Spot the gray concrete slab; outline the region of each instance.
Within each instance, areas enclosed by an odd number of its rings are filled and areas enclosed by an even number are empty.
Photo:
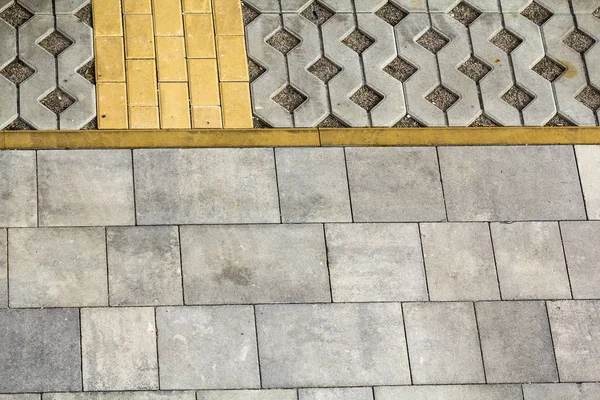
[[[9,230],[9,289],[10,307],[67,307],[108,306],[105,236],[104,228],[17,228]]]
[[[0,308],[4,308],[8,307],[8,281],[7,258],[7,233],[6,229],[0,229]]]
[[[298,400],[373,400],[373,392],[372,388],[326,388],[321,389],[298,389]]]
[[[182,281],[180,261],[179,234],[178,228],[173,226],[154,226],[150,227],[108,227],[107,232],[107,247],[110,306],[138,306],[179,305],[183,304]]]
[[[558,381],[552,341],[545,304],[541,302],[520,302],[480,302],[475,304],[486,376],[489,383],[554,382]]]
[[[280,220],[273,149],[184,149],[134,150],[137,222],[141,225],[164,224],[238,223],[278,223]]]
[[[82,388],[79,327],[79,313],[77,309],[11,310],[0,310],[0,377],[0,392],[7,393],[21,392],[64,391],[76,391]]]
[[[256,314],[262,382],[263,387],[300,387],[399,384],[410,384],[410,377],[404,335],[401,306],[397,303],[363,304],[300,305],[268,305],[256,307]]]
[[[439,154],[449,221],[496,221],[585,219],[585,213],[572,146],[505,146],[503,147],[439,147]]]
[[[588,218],[596,220],[600,219],[600,146],[575,146],[576,155],[583,192]]]
[[[205,391],[197,391],[197,400],[297,400],[297,394],[295,390],[285,389],[275,389],[271,390],[233,390],[221,391],[217,390]]]
[[[34,151],[2,151],[0,154],[0,171],[2,171],[2,175],[0,187],[0,226],[5,227],[33,227],[37,226],[37,189],[36,166],[36,155]]]
[[[355,222],[401,222],[424,221],[441,221],[446,217],[435,148],[396,148],[374,148],[346,148],[351,199]]]
[[[156,314],[158,334],[158,347],[161,389],[217,389],[260,388],[260,384],[254,314],[252,306],[226,306],[210,307],[162,307],[157,309]]]
[[[416,386],[394,387],[375,387],[375,400],[395,400],[403,398],[414,400],[479,400],[483,399],[490,400],[522,400],[522,397],[520,385],[460,385],[456,386],[448,385],[438,385],[434,386]]]
[[[133,180],[131,154],[130,150],[84,150],[62,151],[47,150],[38,152],[39,208],[40,226],[88,226],[131,225],[135,223],[134,213]]]
[[[41,394],[2,394],[4,395],[0,395],[0,400],[40,400],[41,398]]]
[[[427,288],[417,224],[329,224],[325,226],[333,301],[338,302],[394,301],[404,301],[427,300]]]
[[[561,400],[565,399],[574,400],[592,400],[600,398],[600,384],[596,383],[581,383],[577,384],[573,383],[562,383],[558,384],[533,384],[523,385],[524,400]]]
[[[83,373],[83,390],[88,391],[125,390],[150,390],[159,388],[155,320],[154,309],[137,307],[135,308],[86,308],[81,310],[82,369]]]
[[[181,238],[185,304],[241,304],[264,303],[331,302],[323,226],[316,225],[256,225],[234,226],[181,226]]]
[[[600,249],[594,244],[600,242],[600,222],[591,222],[577,221],[569,222],[565,221],[560,223],[562,238],[573,295],[574,299],[587,299],[600,298],[600,270],[597,266],[600,259]]]
[[[188,392],[182,391],[136,391],[134,392],[103,392],[71,393],[53,393],[43,394],[43,400],[195,400],[195,392],[186,391]]]

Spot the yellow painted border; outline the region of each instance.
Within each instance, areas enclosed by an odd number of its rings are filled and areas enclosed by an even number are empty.
[[[268,129],[132,130],[56,131],[0,131],[0,149],[97,149],[120,148],[185,148],[208,147],[280,147],[303,146],[449,146],[472,145],[531,145],[572,144],[600,144],[600,127],[515,127],[469,128],[441,127],[439,128],[392,128]]]

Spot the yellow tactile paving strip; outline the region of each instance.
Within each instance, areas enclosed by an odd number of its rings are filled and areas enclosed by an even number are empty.
[[[97,0],[92,3],[95,27],[94,31],[97,83],[98,129],[179,129],[202,128],[252,128],[252,121],[244,31],[239,0]]]

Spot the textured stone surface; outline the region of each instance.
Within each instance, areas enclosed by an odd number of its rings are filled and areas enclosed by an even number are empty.
[[[600,239],[600,223],[595,221],[593,222],[569,222],[565,221],[560,224],[564,249],[574,299],[587,299],[600,298],[600,270],[597,263],[600,259],[600,249],[592,243],[597,243]]]
[[[37,189],[36,166],[36,154],[32,151],[2,151],[0,154],[0,171],[2,171],[0,179],[0,226],[7,227],[29,227],[37,225]]]
[[[0,309],[8,307],[8,290],[7,249],[7,233],[6,229],[0,229]]]
[[[519,385],[462,385],[458,386],[444,385],[437,385],[435,386],[401,387],[378,387],[374,389],[376,400],[394,400],[402,398],[407,398],[413,400],[429,400],[433,399],[448,400],[478,400],[482,399],[491,400],[522,400],[521,389]]]
[[[564,399],[577,400],[591,400],[600,398],[600,384],[594,383],[584,383],[580,384],[564,383],[558,384],[537,384],[523,385],[524,400],[560,400]]]
[[[197,391],[197,400],[297,400],[296,390],[276,389],[274,390],[236,390],[220,391],[216,390],[210,391]]]
[[[298,389],[298,400],[373,400],[373,392],[371,388],[335,388],[331,389]]]
[[[600,152],[600,146],[575,146],[577,160],[583,193],[585,197],[585,204],[587,211],[588,218],[597,220],[600,219]]]
[[[144,391],[137,391],[135,392],[98,392],[94,393],[90,392],[86,393],[58,393],[44,394],[42,400],[195,400],[195,393],[190,391],[186,392],[182,391],[175,392],[165,391],[156,392]]]

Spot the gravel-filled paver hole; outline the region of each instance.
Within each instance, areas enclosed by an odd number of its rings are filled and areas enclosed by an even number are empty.
[[[33,14],[19,4],[15,2],[0,14],[0,18],[4,20],[14,27],[17,28],[33,17]]]
[[[293,86],[288,85],[282,90],[273,97],[273,100],[280,105],[290,112],[292,112],[302,104],[307,98],[299,92],[292,87]]]
[[[506,92],[501,98],[506,102],[512,106],[520,111],[524,109],[527,105],[533,101],[534,97],[519,87],[518,86],[514,86]]]
[[[39,46],[43,48],[51,54],[56,57],[65,50],[73,44],[73,42],[61,33],[55,30],[38,43]]]
[[[443,111],[445,111],[458,101],[459,97],[444,87],[443,86],[439,86],[424,98]]]
[[[272,127],[261,119],[255,116],[253,116],[253,127],[256,128],[272,128]]]
[[[420,45],[434,54],[437,54],[442,48],[446,46],[449,40],[436,31],[434,29],[430,28],[420,37],[415,41]]]
[[[91,83],[94,84],[96,83],[95,78],[95,62],[94,60],[90,60],[85,64],[77,70],[77,73],[82,76]]]
[[[378,10],[375,13],[378,17],[385,21],[392,26],[397,25],[400,21],[406,17],[408,13],[399,8],[395,5],[389,2],[388,2]]]
[[[284,29],[280,29],[266,41],[271,46],[285,55],[300,43],[299,39]]]
[[[342,40],[342,43],[350,48],[359,54],[361,54],[375,42],[375,41],[362,32],[358,30],[354,30],[353,32],[349,34],[346,38]]]
[[[64,92],[58,89],[55,89],[42,99],[41,98],[40,103],[58,115],[72,105],[75,101],[73,98]]]
[[[333,12],[321,4],[315,1],[310,5],[303,10],[300,14],[307,19],[316,25],[320,26],[334,15],[334,12]]]
[[[591,86],[588,86],[576,96],[576,99],[585,105],[589,108],[595,111],[600,108],[600,91]]]
[[[600,19],[600,7],[596,9],[592,14],[594,16],[599,19]]]
[[[400,128],[404,127],[408,127],[415,128],[422,127],[426,126],[424,125],[414,118],[407,114],[394,125],[393,127],[400,127]]]
[[[327,83],[337,75],[342,69],[336,65],[326,58],[322,57],[316,62],[308,68],[308,71],[315,76],[325,83]]]
[[[16,85],[18,86],[32,75],[34,74],[35,70],[27,65],[19,59],[17,58],[6,67],[0,71],[0,75],[1,74]]]
[[[473,23],[481,14],[480,12],[464,2],[461,2],[449,12],[449,15],[460,22],[467,27]]]
[[[3,129],[8,130],[35,130],[35,128],[34,128],[19,117],[18,117]]]
[[[522,40],[512,33],[505,29],[503,29],[489,41],[504,51],[509,54],[521,44]]]
[[[596,41],[586,33],[578,29],[574,29],[569,35],[567,35],[563,41],[563,43],[580,53],[585,53],[589,48],[593,46]]]
[[[261,66],[252,60],[252,59],[248,58],[248,66],[249,78],[249,82],[252,82],[262,75],[264,72],[265,74],[265,69]]]
[[[399,81],[404,82],[414,74],[418,69],[413,65],[401,58],[398,57],[382,69],[385,70],[384,71]]]
[[[97,118],[93,118],[92,120],[83,127],[80,129],[85,130],[94,130],[98,129],[97,120]]]
[[[459,71],[474,81],[478,82],[486,75],[491,71],[490,67],[472,55],[468,60],[459,67]]]
[[[548,57],[545,57],[533,67],[532,70],[537,73],[544,78],[551,82],[557,79],[566,69],[565,67]]]
[[[484,114],[482,114],[476,118],[469,126],[472,127],[489,127],[500,126]]]
[[[367,86],[363,86],[357,90],[350,98],[353,102],[368,112],[370,111],[378,104],[383,100],[383,97],[372,89]]]
[[[343,128],[348,127],[348,126],[332,115],[328,115],[325,119],[318,124],[317,127],[322,128]]]
[[[86,24],[91,27],[93,27],[92,7],[91,3],[83,7],[74,14],[77,18]]]
[[[244,26],[248,25],[251,22],[259,16],[260,14],[258,11],[246,4],[246,3],[242,2],[241,4],[242,14]]]
[[[534,0],[529,6],[524,9],[520,14],[540,26],[542,25],[554,15],[551,12],[541,5]]]
[[[560,114],[556,114],[555,116],[548,121],[545,125],[546,126],[574,126],[576,125],[561,115]]]

